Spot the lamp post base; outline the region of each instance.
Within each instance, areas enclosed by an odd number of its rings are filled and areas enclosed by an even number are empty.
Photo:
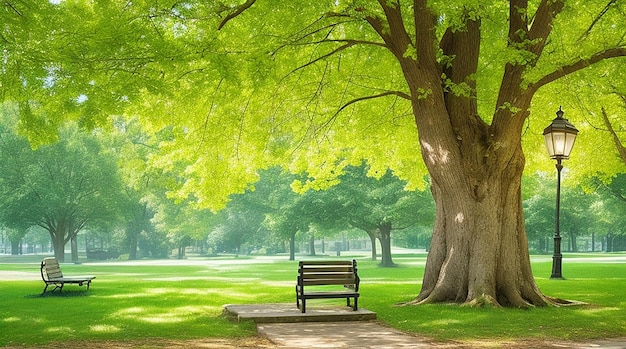
[[[550,279],[564,279],[562,275],[562,255],[555,255],[551,258],[553,258],[552,273],[550,277]]]

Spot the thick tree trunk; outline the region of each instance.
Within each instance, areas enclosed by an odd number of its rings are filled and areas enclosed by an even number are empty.
[[[431,247],[426,266],[422,289],[415,302],[419,303],[442,302],[448,301],[480,305],[489,304],[520,307],[549,304],[549,300],[541,294],[536,285],[531,271],[527,240],[525,232],[521,198],[521,178],[524,161],[520,145],[518,150],[507,166],[499,171],[486,171],[483,181],[479,187],[470,186],[467,179],[457,179],[453,173],[439,173],[432,181],[432,192],[437,206],[435,223]]]
[[[390,222],[385,223],[380,225],[378,231],[379,229],[379,239],[381,243],[381,262],[378,266],[385,267],[394,267],[396,266],[392,259],[391,248],[391,230],[392,226]]]

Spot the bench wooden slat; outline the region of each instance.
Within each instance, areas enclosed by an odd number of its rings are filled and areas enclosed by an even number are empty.
[[[351,285],[355,284],[355,280],[354,279],[350,280],[348,279],[344,280],[330,279],[317,279],[315,280],[307,280],[303,281],[302,285],[305,286],[312,286],[333,285]]]
[[[305,274],[310,273],[328,272],[329,273],[352,273],[354,272],[352,267],[335,267],[332,266],[328,267],[302,267],[300,268],[300,272]]]
[[[338,273],[329,273],[317,272],[315,273],[302,273],[302,278],[306,279],[327,278],[354,278],[354,273],[348,273],[344,272]]]
[[[352,261],[340,260],[312,260],[308,261],[299,261],[304,265],[310,266],[319,265],[345,265],[352,266],[353,262]]]

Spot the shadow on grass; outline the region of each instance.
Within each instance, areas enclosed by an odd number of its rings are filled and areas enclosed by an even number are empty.
[[[65,290],[62,292],[57,291],[51,292],[49,291],[44,293],[25,295],[24,298],[62,298],[81,297],[85,297],[89,296],[89,292],[85,290]]]

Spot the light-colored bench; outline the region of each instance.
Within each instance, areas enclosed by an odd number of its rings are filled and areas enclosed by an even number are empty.
[[[358,308],[359,289],[360,279],[357,273],[357,264],[356,260],[348,261],[338,261],[334,260],[326,261],[317,260],[315,261],[299,261],[298,277],[296,288],[297,307],[304,313],[306,312],[306,299],[346,298],[346,305],[352,307],[355,312]],[[331,290],[326,286],[331,285]],[[354,300],[352,305],[350,299]]]
[[[46,292],[49,286],[53,285],[54,287],[51,292],[53,292],[58,289],[61,293],[65,283],[78,284],[79,286],[86,285],[88,290],[91,282],[96,277],[91,275],[79,276],[64,276],[60,268],[58,261],[53,257],[47,257],[42,260],[41,265],[41,273],[42,279],[45,283],[45,287],[42,294]]]

